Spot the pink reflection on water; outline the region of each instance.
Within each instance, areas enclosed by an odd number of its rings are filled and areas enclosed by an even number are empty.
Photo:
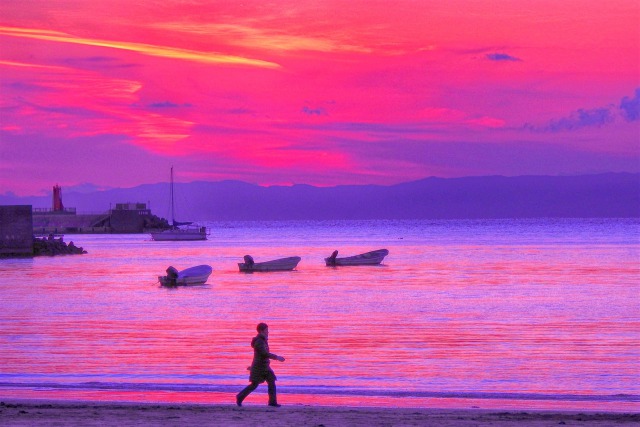
[[[286,356],[286,363],[273,363],[282,384],[392,390],[510,392],[606,395],[637,392],[638,280],[637,249],[581,245],[493,245],[442,243],[388,245],[391,252],[385,266],[373,268],[326,268],[321,261],[337,246],[318,238],[312,242],[294,240],[296,236],[260,245],[254,234],[177,247],[136,240],[136,236],[93,238],[91,245],[74,238],[80,246],[94,246],[87,256],[56,259],[39,259],[0,270],[8,282],[30,284],[0,288],[3,333],[0,337],[4,373],[97,375],[101,381],[214,384],[246,384],[246,369],[252,355],[249,344],[257,321],[270,323],[272,352]],[[576,408],[625,407],[630,403],[397,398],[282,394],[284,404],[303,404],[449,407],[446,405],[542,408],[572,406]],[[227,394],[191,392],[35,391],[16,390],[20,395],[29,393],[112,400],[150,399],[212,403],[233,402]],[[179,268],[203,263],[215,266],[207,287],[168,289],[158,287],[156,279],[170,264]],[[296,272],[271,274],[239,274],[236,264],[246,252],[261,260],[291,255],[304,257]],[[367,245],[339,246],[345,255],[373,248]],[[261,404],[264,396],[257,393],[250,403]]]

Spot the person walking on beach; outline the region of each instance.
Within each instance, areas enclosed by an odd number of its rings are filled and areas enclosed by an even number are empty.
[[[268,386],[268,393],[269,397],[268,406],[279,407],[282,406],[277,403],[276,392],[276,376],[274,372],[270,367],[270,359],[277,360],[281,362],[285,361],[284,357],[273,354],[269,352],[268,339],[269,332],[267,323],[259,323],[257,326],[258,335],[253,338],[251,344],[254,350],[254,355],[250,370],[249,385],[236,395],[236,402],[237,406],[242,406],[243,400],[261,384],[266,381]]]

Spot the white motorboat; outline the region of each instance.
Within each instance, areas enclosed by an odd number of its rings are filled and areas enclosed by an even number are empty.
[[[175,268],[171,266],[166,269],[167,275],[165,276],[158,276],[158,279],[161,285],[166,286],[183,286],[204,285],[208,279],[213,270],[211,266],[207,265],[200,265],[192,267],[179,271]]]
[[[238,263],[239,270],[242,272],[257,272],[280,271],[286,271],[293,270],[301,260],[301,258],[297,256],[277,259],[269,261],[256,263],[250,255],[244,255],[244,263]]]
[[[150,233],[153,240],[158,241],[186,241],[207,240],[208,233],[206,227],[196,226],[189,222],[180,223],[175,220],[174,191],[173,168],[171,166],[170,181],[170,192],[171,228],[169,229]]]
[[[334,251],[330,257],[325,258],[326,266],[346,266],[369,265],[375,265],[380,264],[389,253],[388,249],[380,249],[378,250],[372,251],[353,256],[339,258],[337,257],[338,251]]]

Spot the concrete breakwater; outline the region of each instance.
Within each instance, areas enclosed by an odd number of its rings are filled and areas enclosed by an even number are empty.
[[[36,211],[33,215],[33,233],[45,235],[50,233],[59,234],[92,234],[115,233],[142,233],[150,229],[166,229],[170,227],[166,219],[155,216],[147,209],[114,209],[101,214],[70,214],[51,212],[44,213]]]

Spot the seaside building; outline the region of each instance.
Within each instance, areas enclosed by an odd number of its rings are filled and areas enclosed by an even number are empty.
[[[113,232],[126,233],[138,233],[143,231],[147,226],[147,224],[152,215],[150,211],[145,203],[117,203],[115,209],[111,209],[109,215],[109,224]]]

